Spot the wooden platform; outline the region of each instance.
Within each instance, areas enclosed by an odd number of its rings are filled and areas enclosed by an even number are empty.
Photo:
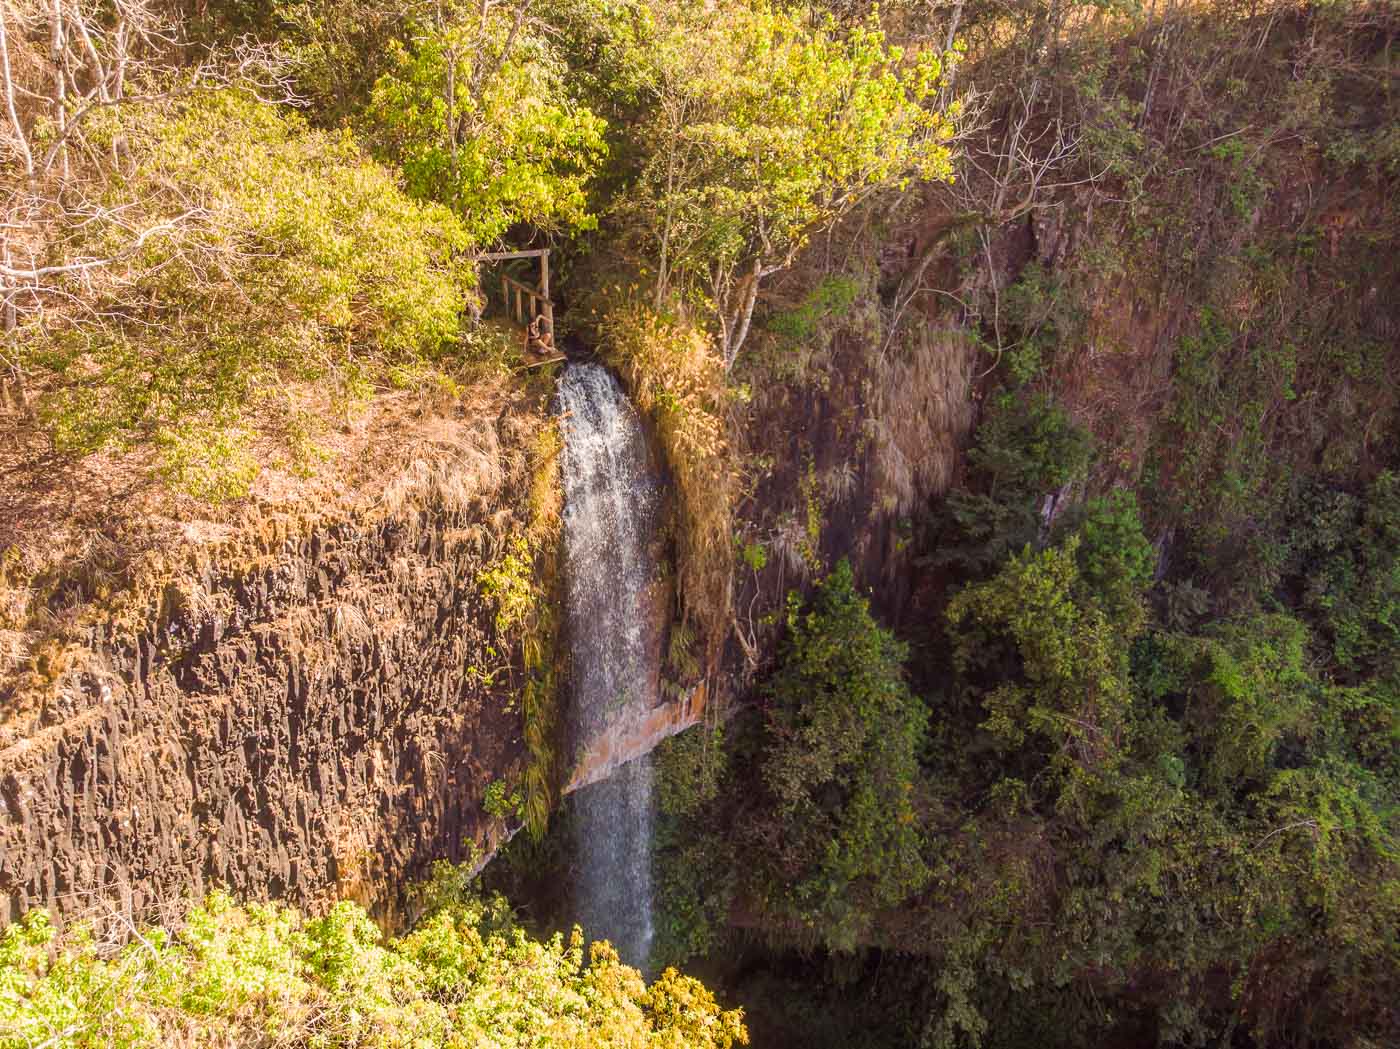
[[[568,360],[566,355],[561,351],[556,350],[548,354],[540,354],[536,352],[530,352],[523,354],[523,363],[517,367],[521,370],[527,371]]]

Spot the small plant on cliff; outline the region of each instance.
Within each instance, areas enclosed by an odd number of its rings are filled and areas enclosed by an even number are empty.
[[[526,623],[535,608],[537,596],[533,575],[533,560],[528,541],[525,537],[517,535],[510,538],[505,552],[491,567],[480,572],[476,580],[484,596],[494,603],[496,609],[494,623],[498,635],[505,637]]]
[[[484,792],[482,804],[483,811],[493,818],[502,820],[523,819],[525,812],[525,797],[517,790],[509,790],[503,781],[497,780],[487,784]]]
[[[531,451],[531,471],[527,500],[529,521],[524,534],[512,537],[503,556],[476,578],[484,596],[495,604],[495,624],[498,640],[511,645],[518,638],[523,676],[519,694],[523,724],[523,734],[529,758],[524,777],[524,797],[519,814],[536,840],[544,834],[554,802],[556,765],[555,748],[558,725],[558,663],[556,618],[557,548],[562,518],[562,486],[559,467],[564,443],[557,422],[541,428]]]

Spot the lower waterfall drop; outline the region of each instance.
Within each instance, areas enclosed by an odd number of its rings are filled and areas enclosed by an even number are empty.
[[[568,731],[574,747],[603,737],[615,725],[652,707],[657,655],[648,652],[646,594],[657,572],[650,546],[657,517],[658,486],[650,468],[645,438],[636,412],[612,373],[597,364],[572,364],[565,370],[557,392],[563,432],[564,572],[573,684]],[[627,965],[646,966],[652,939],[651,855],[653,792],[651,758],[644,756],[618,768],[607,780],[579,791],[574,797],[579,875],[575,890],[578,919],[588,937],[609,940]]]

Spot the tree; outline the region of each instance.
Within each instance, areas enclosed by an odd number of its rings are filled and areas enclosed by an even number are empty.
[[[419,197],[447,204],[459,213],[477,244],[490,244],[518,221],[546,229],[594,226],[584,190],[605,152],[603,120],[573,101],[566,90],[564,69],[545,35],[529,17],[530,0],[511,5],[489,2],[470,14],[464,6],[444,5],[433,20],[415,27],[409,46],[393,41],[392,71],[381,77],[374,89],[368,114],[383,154],[401,166],[410,191]]]
[[[671,300],[696,308],[714,325],[725,368],[731,368],[746,339],[762,280],[790,265],[805,244],[873,194],[914,181],[951,178],[951,142],[956,108],[935,109],[943,59],[929,47],[907,51],[889,44],[875,19],[845,29],[830,19],[814,27],[803,13],[740,0],[708,8],[679,4],[658,6],[652,36],[643,41],[650,63],[642,93],[647,109],[636,134],[636,146],[645,158],[634,190],[623,194],[616,213],[628,223],[654,269],[653,304],[658,311]]]
[[[1111,621],[1091,595],[1080,593],[1077,559],[1080,538],[1072,535],[1063,545],[1036,552],[1029,547],[1014,557],[992,579],[959,592],[948,607],[947,618],[953,633],[955,669],[970,683],[986,716],[980,727],[992,737],[1000,751],[1019,756],[1027,774],[1036,775],[1040,763],[1048,764],[1059,776],[1069,801],[1083,785],[1102,781],[1122,760],[1133,702],[1127,674],[1127,641],[1141,626],[1141,615],[1122,623]],[[1019,673],[1000,673],[1007,666],[1020,667]]]
[[[123,142],[123,178],[92,177],[85,187],[86,212],[114,215],[108,224],[74,213],[52,215],[43,227],[56,272],[46,293],[32,287],[36,310],[10,336],[18,361],[38,387],[37,408],[57,451],[82,455],[106,446],[153,442],[162,450],[162,470],[177,486],[203,497],[242,495],[258,468],[248,448],[253,427],[269,421],[275,433],[287,382],[314,380],[350,402],[364,394],[372,377],[437,360],[459,345],[461,305],[471,277],[459,257],[470,241],[449,209],[409,199],[386,169],[367,161],[344,135],[309,131],[297,116],[230,89],[111,110],[98,145]],[[160,230],[131,241],[131,229]]]
[[[843,560],[818,587],[805,610],[792,598],[780,667],[766,686],[768,745],[763,757],[763,780],[773,799],[777,827],[770,842],[777,855],[776,884],[782,886],[780,902],[829,942],[849,949],[872,920],[876,909],[893,906],[921,887],[928,876],[921,856],[912,795],[918,775],[916,754],[927,724],[927,710],[905,683],[902,666],[907,650],[872,619],[867,601],[856,591],[850,564]]]

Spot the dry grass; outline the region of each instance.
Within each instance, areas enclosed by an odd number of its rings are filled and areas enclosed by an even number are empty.
[[[604,355],[622,374],[636,405],[652,419],[673,475],[678,499],[677,572],[682,610],[686,621],[698,627],[707,655],[715,657],[727,631],[732,594],[733,540],[732,515],[738,484],[730,457],[724,414],[727,390],[723,365],[704,332],[683,323],[668,321],[637,302],[614,306],[600,323]]]
[[[971,392],[977,348],[963,331],[948,326],[912,325],[904,344],[874,362],[872,415],[866,424],[874,440],[874,480],[882,510],[899,517],[907,516],[933,496],[945,493],[952,483],[961,452],[974,423],[976,408]]]

